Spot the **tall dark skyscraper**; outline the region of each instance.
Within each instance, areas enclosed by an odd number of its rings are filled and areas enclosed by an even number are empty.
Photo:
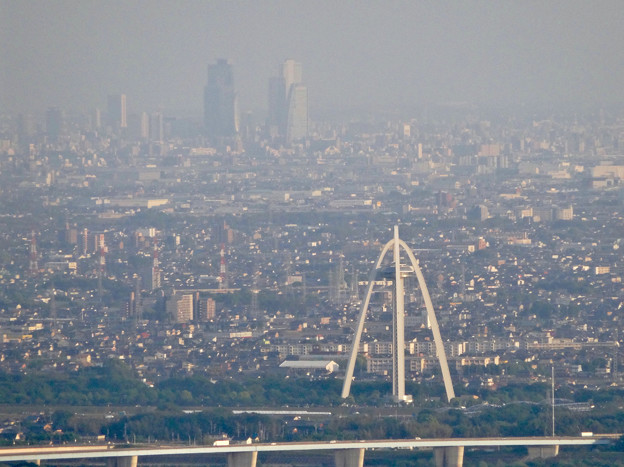
[[[237,97],[234,85],[233,73],[231,64],[226,59],[219,59],[216,63],[208,66],[208,80],[204,90],[204,121],[207,135],[212,138],[222,138],[233,137],[237,135],[239,128],[237,104]]]
[[[268,126],[268,132],[271,137],[284,136],[287,118],[286,111],[286,97],[284,89],[285,87],[283,76],[276,76],[269,79]]]
[[[307,87],[302,84],[302,68],[301,63],[291,60],[286,60],[280,67],[278,76],[270,78],[269,87],[269,131],[272,136],[278,136],[285,139],[288,143],[306,138],[308,134],[308,96]]]

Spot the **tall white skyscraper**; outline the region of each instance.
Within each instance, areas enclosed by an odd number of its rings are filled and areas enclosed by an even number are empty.
[[[284,81],[285,89],[287,93],[288,93],[292,85],[296,84],[300,84],[302,81],[302,67],[301,63],[289,59],[284,62],[282,66],[282,74]]]
[[[307,138],[308,134],[308,94],[307,87],[301,84],[292,84],[290,88],[288,99],[288,115],[286,133],[286,139],[289,143]]]
[[[101,128],[102,125],[101,112],[99,108],[95,108],[93,111],[91,118],[91,129],[94,130]]]
[[[270,79],[269,86],[269,131],[272,136],[278,136],[285,139],[288,144],[308,137],[308,98],[307,87],[302,84],[302,64],[293,60],[286,60],[281,66],[277,76]]]
[[[150,132],[150,119],[147,113],[146,112],[142,112],[140,118],[140,135],[141,139],[146,140],[149,138]]]

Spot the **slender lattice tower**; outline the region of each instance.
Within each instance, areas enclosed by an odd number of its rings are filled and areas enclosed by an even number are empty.
[[[437,357],[439,361],[448,401],[455,397],[443,343],[429,293],[418,261],[407,244],[399,238],[398,226],[394,226],[394,238],[385,245],[380,254],[375,267],[369,275],[367,294],[361,308],[342,391],[342,399],[349,396],[358,350],[375,279],[378,275],[382,275],[393,280],[394,285],[393,296],[393,397],[396,402],[411,402],[411,396],[405,394],[405,354],[404,331],[404,279],[408,276],[415,273],[426,308],[433,333]],[[394,264],[391,268],[381,268],[382,261],[392,247]],[[402,265],[400,254],[401,247],[409,258],[411,265]]]

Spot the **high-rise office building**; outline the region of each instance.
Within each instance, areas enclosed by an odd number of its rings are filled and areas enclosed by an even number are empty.
[[[78,229],[74,227],[71,227],[69,223],[66,223],[63,231],[61,231],[59,236],[62,242],[68,245],[78,245]]]
[[[149,122],[149,136],[150,141],[158,143],[162,143],[165,139],[164,134],[164,123],[163,114],[160,112],[155,112],[150,115]]]
[[[101,112],[99,108],[95,108],[92,112],[91,117],[91,130],[95,130],[100,129],[102,125]]]
[[[302,84],[302,67],[300,63],[293,60],[286,60],[280,67],[278,76],[271,78],[269,84],[269,132],[271,136],[278,136],[286,139],[288,143],[306,138],[308,134],[308,96],[307,87]]]
[[[25,147],[31,142],[36,132],[36,123],[32,114],[21,114],[18,116],[17,127],[17,131],[19,143]]]
[[[277,137],[283,135],[286,124],[286,98],[284,81],[282,76],[277,76],[269,78],[268,120],[268,135],[271,137]]]
[[[206,131],[208,136],[215,139],[233,137],[238,134],[238,124],[237,96],[235,90],[232,66],[226,59],[219,59],[216,63],[208,66],[208,79],[204,91],[204,120]]]
[[[80,238],[80,244],[81,254],[84,256],[88,255],[89,251],[89,233],[87,228],[83,228],[81,237]]]
[[[103,233],[95,233],[93,236],[93,242],[94,247],[93,252],[96,253],[100,252],[101,250],[106,249],[105,234]]]
[[[114,129],[123,128],[127,128],[126,94],[116,94],[114,95],[109,95],[107,101],[107,114],[108,124]]]
[[[300,84],[302,81],[302,67],[301,63],[289,59],[284,62],[282,66],[282,75],[284,80],[285,88],[286,92],[288,93],[292,85],[296,84]]]
[[[150,130],[150,119],[147,113],[146,112],[142,112],[140,118],[140,137],[142,140],[146,140],[149,138]]]
[[[308,96],[307,87],[301,84],[293,84],[290,88],[288,103],[288,115],[286,135],[287,142],[292,142],[307,138],[308,134]]]
[[[180,323],[187,323],[193,320],[193,294],[183,294],[181,295],[173,293],[175,294],[169,298],[166,303],[166,310],[173,322]]]
[[[56,143],[63,132],[64,124],[64,116],[62,110],[57,107],[50,107],[46,112],[46,133],[49,140]]]
[[[199,313],[198,317],[197,317],[199,321],[210,321],[215,319],[216,313],[216,303],[214,299],[210,298],[203,299],[199,299],[198,308],[199,306]]]

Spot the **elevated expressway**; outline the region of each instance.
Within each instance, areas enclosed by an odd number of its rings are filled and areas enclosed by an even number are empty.
[[[222,454],[227,456],[228,467],[255,467],[258,454],[263,452],[322,451],[334,451],[336,467],[363,467],[365,449],[433,449],[437,467],[462,466],[464,448],[528,446],[530,458],[557,456],[560,446],[582,446],[603,445],[612,443],[620,435],[601,435],[588,437],[526,437],[504,438],[454,438],[393,440],[372,440],[274,443],[234,444],[223,446],[177,446],[121,447],[113,445],[69,446],[50,446],[7,448],[0,449],[0,463],[26,461],[34,462],[38,464],[45,461],[98,459],[105,460],[108,467],[137,467],[139,457],[211,454]]]

